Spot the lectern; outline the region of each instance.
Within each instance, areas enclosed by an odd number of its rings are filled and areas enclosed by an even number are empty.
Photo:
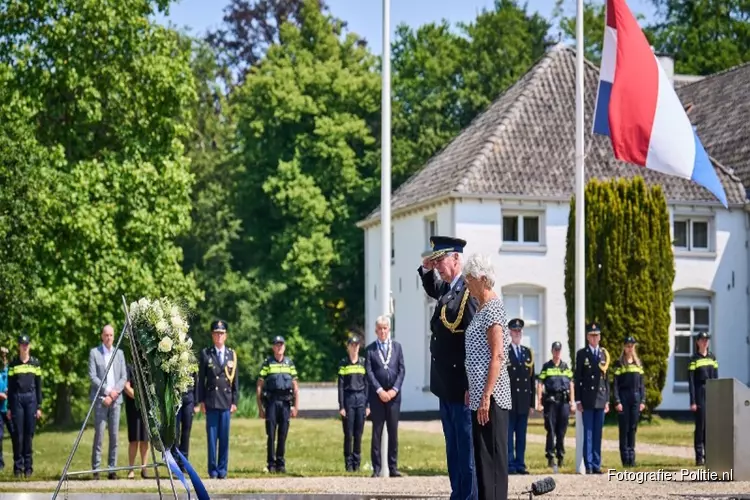
[[[743,383],[733,378],[711,379],[706,382],[706,468],[712,472],[718,473],[719,478],[730,477],[735,481],[750,481],[750,388]]]

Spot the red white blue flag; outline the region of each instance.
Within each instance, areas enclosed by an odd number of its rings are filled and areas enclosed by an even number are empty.
[[[658,61],[641,29],[624,0],[607,0],[605,31],[593,129],[594,133],[609,136],[617,159],[664,173],[692,180],[710,191],[727,208],[726,194],[714,168],[665,72]]]

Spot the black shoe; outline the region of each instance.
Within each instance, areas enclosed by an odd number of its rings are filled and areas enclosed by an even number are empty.
[[[276,472],[282,474],[286,474],[287,471],[286,470],[285,466],[277,466],[276,468]]]
[[[31,470],[27,470],[26,472],[25,470],[24,476],[27,478],[31,477],[33,472]]]
[[[704,466],[705,464],[705,459],[701,458],[697,458],[699,459],[696,459],[696,466]]]
[[[549,457],[547,460],[547,466],[551,468],[555,466],[555,462],[554,462],[553,458]]]
[[[348,464],[346,464],[345,468],[347,473],[348,472],[352,472],[354,471],[354,467],[352,465]]]
[[[108,479],[111,480],[116,480],[117,478],[117,474],[113,472],[110,472],[108,475]]]
[[[557,459],[557,463],[558,467],[562,467],[564,463],[564,457],[558,457]]]
[[[269,465],[267,468],[269,473],[274,473],[276,472],[276,468],[275,465]]]
[[[371,476],[371,477],[375,478],[373,477],[379,477],[380,475],[380,471],[376,470],[374,470]]]
[[[527,469],[522,469],[517,471],[517,473],[520,475],[528,475],[529,473]]]
[[[21,471],[14,471],[14,477],[19,478],[21,478],[23,474],[22,473]]]
[[[402,474],[396,469],[394,469],[389,472],[390,477],[402,477]]]
[[[599,475],[604,473],[600,470],[602,469],[593,469],[592,472],[593,474],[597,474]]]
[[[592,469],[588,468],[587,467],[585,473],[588,475],[592,474]]]

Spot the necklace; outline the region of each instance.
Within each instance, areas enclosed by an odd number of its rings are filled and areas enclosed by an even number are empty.
[[[382,350],[379,346],[377,350],[377,351],[384,368],[389,369],[388,365],[391,358],[392,352],[392,347],[390,342],[391,341],[387,342],[387,354],[385,358],[384,358]]]

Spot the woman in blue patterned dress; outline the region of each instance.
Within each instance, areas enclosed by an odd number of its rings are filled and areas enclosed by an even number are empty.
[[[477,311],[465,334],[465,363],[468,380],[467,402],[472,412],[472,429],[479,499],[507,500],[508,488],[508,412],[512,406],[510,381],[506,363],[511,340],[504,306],[502,301],[494,291],[495,275],[491,259],[485,255],[474,254],[468,260],[464,270],[466,282],[470,293],[479,303]]]

